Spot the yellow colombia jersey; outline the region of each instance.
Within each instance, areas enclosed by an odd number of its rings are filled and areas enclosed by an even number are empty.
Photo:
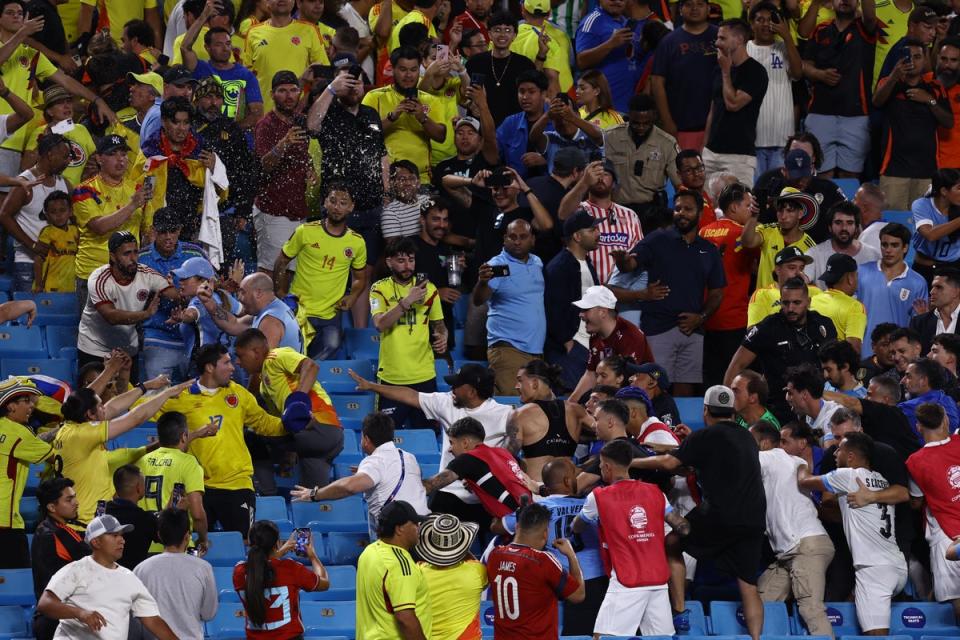
[[[38,240],[50,246],[50,250],[44,259],[40,279],[35,285],[35,290],[43,292],[74,292],[76,287],[76,257],[79,241],[79,230],[77,226],[69,223],[66,228],[62,229],[52,225],[45,226],[39,233]]]
[[[0,476],[0,529],[23,529],[25,525],[19,511],[19,504],[29,475],[29,465],[44,461],[52,451],[51,446],[38,438],[28,428],[3,416],[0,420],[0,463],[5,471]]]
[[[245,426],[259,434],[267,436],[282,436],[287,434],[278,417],[272,416],[259,406],[252,394],[232,380],[228,385],[211,391],[200,387],[199,383],[194,383],[188,391],[165,402],[158,415],[170,411],[178,411],[186,416],[189,431],[192,432],[212,422],[220,426],[216,436],[195,439],[190,443],[189,452],[195,456],[203,468],[205,487],[224,489],[253,489],[252,479],[253,467],[249,451],[244,441],[243,430]]]
[[[0,74],[6,87],[14,94],[21,97],[29,104],[35,107],[42,101],[42,96],[36,87],[55,73],[57,69],[48,58],[27,45],[21,44],[0,67]],[[28,134],[32,128],[30,125],[24,125],[2,142],[2,148],[22,152]],[[14,111],[7,101],[0,100],[0,114],[10,114]],[[37,117],[41,117],[38,110]]]
[[[69,141],[71,152],[71,158],[66,169],[62,172],[62,176],[69,185],[77,185],[81,182],[84,169],[91,155],[95,154],[95,145],[88,129],[83,124],[75,123],[71,129],[62,135]],[[42,126],[33,129],[28,136],[25,146],[25,150],[36,151],[39,137],[48,133],[48,127]]]
[[[422,184],[430,183],[430,154],[431,142],[422,126],[412,114],[403,112],[397,119],[385,141],[389,157],[393,161],[400,159],[408,159],[418,167]],[[382,118],[395,109],[405,98],[391,85],[369,91],[363,99],[363,104],[375,109]],[[424,91],[418,91],[418,101],[427,107],[426,114],[433,120],[445,124],[448,128],[453,125],[441,121],[443,111],[442,106],[436,97]]]
[[[145,478],[145,494],[138,504],[143,510],[156,513],[163,510],[169,504],[175,483],[184,484],[185,495],[194,492],[204,492],[203,470],[195,457],[176,448],[161,447],[143,456],[137,463]],[[153,542],[150,548],[150,552],[160,552],[164,547],[158,542]],[[180,508],[186,508],[182,502]]]
[[[271,86],[272,78],[279,70],[292,70],[298,77],[312,64],[330,65],[321,36],[316,26],[304,21],[296,20],[284,27],[274,27],[267,21],[252,26],[247,34],[241,62],[256,75],[263,95],[265,113],[273,109]]]
[[[457,155],[454,137],[455,135],[454,128],[451,124],[459,115],[458,103],[462,81],[459,77],[448,77],[443,86],[437,91],[431,91],[421,87],[421,89],[429,93],[437,99],[439,109],[435,119],[447,124],[444,141],[440,142],[431,141],[430,145],[431,151],[431,162],[432,166]]]
[[[763,239],[760,260],[757,275],[757,289],[773,283],[774,260],[777,253],[785,247],[784,239],[776,223],[757,225],[756,230]],[[795,246],[805,253],[816,244],[808,234],[804,233],[799,240],[786,246]]]
[[[391,31],[389,42],[389,50],[392,51],[400,46],[399,38],[399,34],[402,28],[408,24],[417,23],[424,25],[428,30],[428,38],[437,38],[437,33],[432,21],[428,18],[419,10],[415,8],[397,21]],[[396,18],[397,5],[395,2],[393,6],[394,17]]]
[[[837,334],[837,340],[843,340],[850,338],[863,339],[867,323],[867,318],[864,305],[854,298],[836,289],[829,289],[811,300],[810,308],[827,317],[833,321]]]
[[[78,32],[78,28],[81,0],[65,0],[67,1],[56,5],[56,8],[61,20],[67,43],[72,43],[77,40]]]
[[[774,283],[756,290],[751,297],[748,306],[748,317],[747,322],[748,326],[753,326],[768,316],[780,312],[780,289],[778,285]],[[814,285],[808,285],[808,291],[811,298],[820,294],[823,291]]]
[[[591,114],[587,111],[585,107],[581,107],[579,111],[579,116],[598,127],[602,130],[606,130],[624,123],[624,119],[615,109],[611,108],[592,115],[593,116],[588,118]]]
[[[65,421],[53,440],[53,467],[56,475],[70,478],[74,481],[79,504],[78,520],[88,523],[94,516],[98,500],[111,500],[114,493],[111,474],[118,467],[135,461],[144,454],[146,448],[109,450],[105,446],[108,439],[109,427],[108,421],[78,423]]]
[[[129,231],[139,239],[141,235],[141,226],[145,227],[144,208],[138,208],[121,227],[101,235],[93,232],[88,225],[91,220],[100,217],[111,215],[128,204],[136,190],[137,181],[128,174],[121,184],[116,186],[108,185],[99,174],[82,183],[74,189],[72,196],[74,216],[80,231],[80,241],[76,259],[76,277],[83,279],[87,279],[95,269],[109,262],[108,242],[110,235],[116,231]]]
[[[260,392],[270,411],[276,415],[281,415],[287,397],[298,387],[300,376],[297,369],[307,357],[288,347],[279,347],[268,352],[261,371],[261,381]],[[311,402],[311,411],[314,419],[321,424],[340,426],[339,420],[329,396],[321,385],[315,381],[309,394]]]
[[[401,636],[393,612],[414,609],[425,638],[432,638],[432,615],[427,584],[420,566],[416,564],[406,549],[377,540],[368,545],[360,556],[357,568],[357,600],[356,607],[357,637],[366,640],[393,640]]]
[[[145,20],[145,9],[157,9],[157,0],[81,0],[82,3],[93,7],[99,6],[100,15],[98,27],[109,26],[110,35],[118,45],[122,42],[123,26],[131,20]]]
[[[297,295],[308,316],[329,319],[335,315],[338,302],[343,298],[351,273],[351,269],[359,270],[365,267],[367,259],[366,245],[362,235],[348,229],[340,236],[334,236],[327,232],[322,221],[301,223],[281,249],[288,258],[297,258],[297,268],[290,289],[291,293]]]
[[[547,58],[543,65],[544,69],[550,69],[556,71],[559,75],[558,82],[562,93],[567,93],[573,85],[573,77],[570,64],[570,50],[569,37],[562,31],[548,22],[544,22],[544,27],[550,40],[547,51]],[[511,45],[510,51],[526,57],[535,63],[539,50],[540,29],[526,22],[519,24],[518,35]]]
[[[468,559],[452,567],[438,567],[424,562],[418,563],[428,584],[433,625],[433,638],[478,638],[482,636],[479,605],[482,591],[488,586],[488,580],[485,566],[477,560]],[[455,593],[459,596],[454,598],[440,596]]]
[[[380,344],[378,378],[385,382],[402,385],[418,383],[433,379],[436,375],[434,354],[431,345],[430,321],[443,321],[443,315],[437,290],[433,284],[428,281],[426,294],[422,303],[413,305],[395,324],[381,335]],[[380,280],[373,284],[370,291],[370,308],[373,316],[387,312],[399,304],[400,300],[407,296],[414,285],[413,279],[406,285],[399,284],[392,277]]]

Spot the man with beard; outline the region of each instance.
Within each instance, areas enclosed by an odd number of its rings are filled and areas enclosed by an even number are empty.
[[[792,277],[781,284],[780,311],[765,318],[749,330],[742,344],[732,359],[725,375],[725,382],[729,385],[738,374],[755,362],[762,368],[770,389],[784,389],[787,368],[806,363],[819,367],[818,350],[826,342],[836,339],[836,331],[831,320],[816,312],[809,310],[810,298],[806,283],[802,277]],[[783,395],[775,394],[771,399],[770,408],[782,424],[794,419]]]
[[[704,204],[696,192],[679,191],[674,198],[674,228],[659,229],[637,244],[629,253],[615,251],[614,256],[621,271],[630,272],[640,269],[648,269],[650,282],[658,282],[667,287],[668,293],[662,300],[648,301],[643,306],[641,324],[657,363],[665,368],[676,396],[691,396],[703,379],[703,324],[719,309],[727,282],[720,253],[714,244],[698,236],[698,220]]]
[[[858,265],[876,261],[880,258],[879,252],[861,243],[856,237],[860,224],[860,209],[851,202],[845,201],[835,205],[827,212],[826,217],[829,222],[830,238],[809,249],[806,253],[812,258],[813,262],[805,267],[804,272],[808,279],[812,282],[818,281],[825,272],[829,258],[835,254],[843,254],[852,257]]]
[[[741,239],[742,247],[749,249],[760,247],[761,253],[757,276],[757,289],[765,287],[773,283],[775,261],[777,255],[782,249],[793,246],[805,253],[815,245],[811,237],[802,230],[801,220],[816,217],[817,203],[814,198],[794,188],[786,187],[780,193],[776,201],[777,221],[771,224],[763,224],[745,227]]]
[[[298,226],[279,252],[274,268],[276,291],[282,296],[288,292],[288,266],[295,259],[299,260],[300,268],[296,271],[289,289],[304,307],[308,321],[317,332],[305,351],[312,358],[323,360],[333,357],[341,344],[341,313],[351,308],[359,295],[365,291],[367,255],[363,237],[347,227],[347,220],[353,208],[352,190],[340,182],[327,183],[327,193],[324,203],[326,218],[319,220],[313,219]],[[347,282],[351,277],[350,294],[345,294]]]
[[[562,369],[561,379],[564,387],[570,390],[576,386],[586,368],[590,337],[574,303],[583,298],[590,286],[598,285],[599,281],[589,255],[597,246],[599,235],[598,226],[601,222],[582,209],[563,222],[563,235],[567,246],[546,265],[544,272],[545,282],[545,295],[544,300],[547,322],[547,337],[544,350],[546,360]]]
[[[953,128],[953,114],[943,90],[932,78],[925,80],[927,66],[927,47],[917,40],[908,39],[904,48],[905,57],[898,61],[889,76],[881,79],[873,96],[873,105],[883,111],[886,148],[880,170],[880,186],[886,194],[888,206],[895,210],[908,210],[915,199],[922,197],[929,188],[930,178],[937,170],[937,128]]]
[[[406,386],[419,392],[430,393],[437,391],[434,353],[444,353],[447,343],[447,329],[444,323],[438,290],[429,280],[414,279],[417,265],[415,261],[416,245],[410,238],[395,238],[387,242],[385,257],[391,276],[373,284],[370,291],[370,303],[373,325],[381,334],[377,376],[380,383]],[[378,409],[391,416],[397,428],[422,426],[428,422],[422,411],[414,411],[407,405],[380,397]]]
[[[937,132],[938,142],[938,165],[944,167],[952,167],[960,164],[960,39],[953,36],[944,40],[940,45],[935,67],[935,79],[940,85],[948,100],[953,116],[953,126],[949,128],[938,128]],[[934,78],[934,74],[930,73],[923,79],[928,82]]]
[[[528,362],[542,354],[546,335],[546,321],[543,303],[544,295],[543,262],[535,255],[531,254],[534,238],[532,226],[527,220],[517,219],[508,225],[503,238],[503,248],[501,252],[480,266],[477,283],[472,294],[473,304],[477,306],[489,303],[487,318],[487,350],[490,367],[494,372],[497,395],[516,395],[515,382],[516,372]],[[501,269],[507,267],[505,275],[495,277],[494,267]]]
[[[477,178],[478,184],[489,188],[496,209],[489,212],[489,218],[480,218],[476,234],[475,259],[481,263],[500,253],[503,247],[505,230],[511,222],[520,219],[529,222],[537,233],[548,231],[553,228],[554,224],[552,217],[524,180],[512,167],[497,167],[492,170],[481,172]],[[522,192],[526,197],[526,207],[519,204],[519,196]]]
[[[797,246],[788,246],[776,253],[774,260],[773,282],[765,287],[758,287],[749,299],[747,326],[752,327],[768,316],[777,313],[780,308],[780,286],[789,279],[795,277],[803,278],[803,268],[813,260],[807,256]],[[809,283],[808,288],[809,295],[813,297],[821,293],[821,288]]]
[[[238,113],[244,116],[238,122],[239,126],[245,131],[251,131],[264,112],[264,107],[260,87],[255,75],[246,67],[234,61],[230,32],[220,26],[207,29],[203,35],[204,47],[210,60],[200,60],[193,48],[196,40],[209,19],[217,10],[214,2],[207,2],[200,15],[188,29],[180,44],[180,50],[184,66],[193,73],[193,77],[199,81],[212,76],[222,88],[222,92],[227,99],[220,105],[224,116],[237,122]]]
[[[455,322],[453,316],[453,306],[462,295],[463,273],[465,258],[456,248],[447,243],[450,233],[450,216],[451,204],[443,196],[438,196],[421,209],[420,218],[421,227],[419,234],[412,239],[416,247],[415,262],[418,272],[426,275],[427,279],[436,286],[447,331],[447,342],[444,351],[448,355],[455,345],[454,336]],[[455,259],[459,263],[460,282],[452,282],[450,264]]]
[[[717,220],[714,205],[706,189],[706,170],[700,152],[692,149],[683,149],[676,155],[676,165],[677,173],[681,182],[680,189],[683,189],[700,193],[705,201],[699,224],[701,229]]]
[[[122,348],[134,357],[140,347],[136,326],[157,314],[162,296],[175,301],[179,299],[179,294],[162,275],[138,263],[138,243],[136,237],[128,231],[119,231],[112,234],[108,243],[109,263],[93,271],[88,280],[89,293],[80,320],[78,334],[78,360],[81,367],[90,362],[101,362],[115,348]]]
[[[960,314],[960,273],[952,269],[937,270],[930,288],[929,306],[930,310],[911,319],[909,327],[921,337],[921,355],[925,355],[929,351],[934,337],[943,333],[958,334],[958,324],[957,319]]]
[[[257,268],[271,276],[283,277],[273,272],[281,247],[310,213],[306,200],[308,181],[315,178],[315,169],[309,153],[305,118],[297,112],[301,91],[298,77],[292,71],[279,71],[272,78],[272,103],[276,107],[260,120],[256,126],[254,136],[254,152],[262,161],[262,176],[260,190],[254,202],[253,215],[257,238]]]
[[[613,162],[609,160],[591,162],[584,171],[582,176],[562,200],[558,214],[561,219],[565,219],[579,209],[585,211],[600,221],[598,246],[589,254],[597,272],[599,283],[603,284],[607,283],[614,271],[615,264],[614,255],[615,251],[628,251],[645,237],[638,215],[631,209],[614,202],[614,194],[619,185],[618,174]]]
[[[258,187],[259,163],[251,151],[240,125],[233,118],[224,113],[224,87],[213,77],[207,77],[198,84],[193,99],[195,110],[193,124],[194,130],[203,142],[204,146],[214,152],[224,162],[230,186],[226,201],[219,206],[224,214],[221,218],[221,231],[225,256],[234,256],[237,234],[250,223],[253,201]]]
[[[430,153],[431,142],[442,143],[446,136],[446,124],[433,118],[441,117],[441,102],[429,93],[417,89],[422,61],[422,55],[412,46],[402,46],[391,52],[390,61],[393,68],[393,84],[373,90],[363,97],[362,103],[375,109],[381,118],[383,135],[387,151],[392,161],[403,159],[409,160],[418,167],[421,183],[429,183]]]

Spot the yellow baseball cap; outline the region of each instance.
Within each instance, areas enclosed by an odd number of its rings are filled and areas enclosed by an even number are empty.
[[[548,15],[551,10],[551,4],[550,0],[524,0],[523,6],[526,11],[532,14]]]
[[[157,96],[161,96],[163,94],[164,82],[161,76],[154,72],[148,72],[140,74],[131,73],[128,73],[128,78],[137,83],[148,85],[156,92]]]

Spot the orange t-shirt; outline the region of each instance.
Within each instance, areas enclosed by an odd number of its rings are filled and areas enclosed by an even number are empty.
[[[950,129],[938,128],[937,132],[938,144],[938,168],[955,168],[960,167],[960,84],[956,84],[948,89],[940,85],[949,100],[950,106],[954,119],[954,127]],[[929,73],[924,77],[925,81],[932,82],[936,81],[933,74]]]
[[[716,246],[721,254],[727,282],[723,299],[718,310],[705,322],[705,329],[712,331],[743,329],[747,324],[747,314],[753,265],[759,252],[755,249],[747,249],[742,246],[740,239],[744,226],[728,218],[724,218],[700,228],[699,235]]]

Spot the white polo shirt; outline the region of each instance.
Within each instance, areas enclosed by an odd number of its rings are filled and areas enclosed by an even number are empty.
[[[454,406],[454,397],[452,392],[419,393],[419,404],[426,417],[438,421],[443,429],[442,451],[440,465],[442,471],[453,458],[446,430],[455,422],[464,417],[473,417],[483,425],[485,432],[484,444],[493,447],[503,447],[505,443],[507,424],[515,407],[501,404],[490,398],[474,409]],[[461,482],[457,481],[440,490],[452,494],[465,503],[478,505],[479,501]]]
[[[799,491],[797,480],[797,471],[799,467],[806,464],[803,459],[790,455],[780,448],[758,452],[763,485],[767,501],[766,519],[768,536],[775,554],[780,555],[794,548],[803,538],[827,534],[819,519],[816,507],[811,499]]]
[[[374,486],[364,493],[368,508],[368,520],[372,529],[376,529],[376,524],[380,511],[389,499],[407,501],[420,515],[429,515],[430,511],[427,505],[426,496],[423,486],[421,470],[415,456],[396,447],[395,442],[389,441],[378,446],[370,455],[363,458],[357,468],[357,473],[363,473],[373,480]]]

